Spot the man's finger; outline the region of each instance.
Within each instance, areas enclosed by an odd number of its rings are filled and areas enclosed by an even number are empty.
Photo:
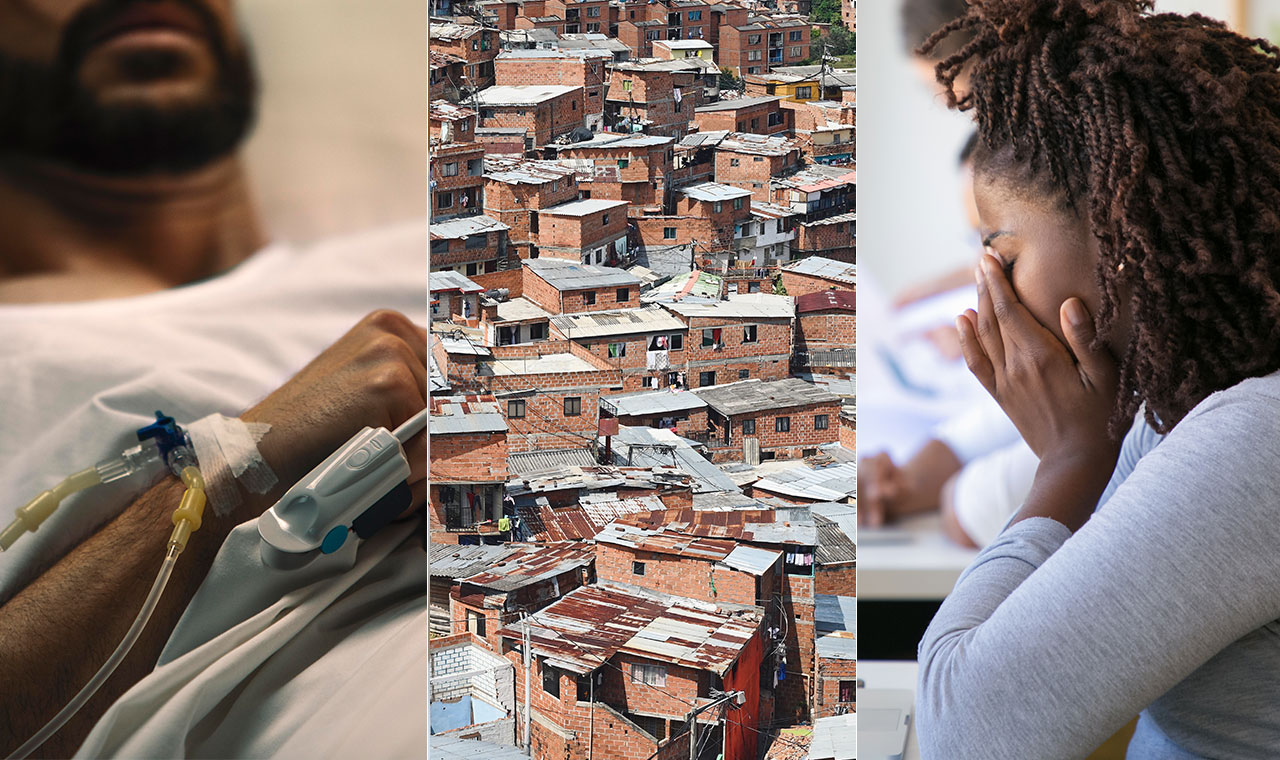
[[[1096,335],[1096,325],[1081,299],[1073,297],[1064,302],[1060,310],[1060,318],[1062,330],[1075,357],[1083,377],[1088,384],[1095,387],[1108,384],[1113,381],[1116,373],[1115,361],[1106,348],[1101,346],[1096,351],[1091,347]]]

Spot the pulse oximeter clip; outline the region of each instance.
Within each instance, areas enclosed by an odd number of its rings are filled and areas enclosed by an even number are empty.
[[[273,506],[258,519],[261,555],[265,564],[276,569],[299,569],[320,555],[336,552],[343,546],[352,532],[360,539],[368,538],[395,519],[411,505],[412,499],[407,481],[411,469],[402,445],[426,426],[430,408],[423,410],[392,432],[384,428],[364,428],[297,483]]]

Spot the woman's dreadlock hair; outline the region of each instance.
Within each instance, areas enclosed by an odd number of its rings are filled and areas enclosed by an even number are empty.
[[[1280,49],[1263,40],[1245,38],[1200,15],[1151,14],[1151,0],[971,0],[967,12],[932,35],[920,49],[924,55],[953,33],[970,34],[969,42],[936,66],[953,108],[974,110],[985,153],[1048,185],[1089,224],[1102,252],[1096,277],[1102,294],[1098,341],[1110,332],[1124,295],[1129,301],[1134,336],[1120,360],[1120,386],[1112,430],[1122,429],[1145,401],[1147,421],[1166,432],[1208,394],[1280,367]],[[969,77],[968,92],[957,94],[956,81],[963,70]]]

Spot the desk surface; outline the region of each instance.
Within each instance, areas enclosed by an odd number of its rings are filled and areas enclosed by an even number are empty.
[[[883,530],[860,528],[858,539],[858,597],[864,600],[941,600],[949,594],[959,576],[977,554],[977,550],[961,548],[942,535],[940,516],[934,514],[909,519]]]
[[[860,660],[857,665],[858,676],[866,688],[883,689],[905,689],[915,693],[918,662],[912,661]],[[903,760],[921,760],[921,755],[918,740],[915,732],[913,715]]]

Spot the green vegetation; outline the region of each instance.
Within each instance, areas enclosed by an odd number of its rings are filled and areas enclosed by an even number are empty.
[[[734,73],[732,69],[723,66],[720,70],[719,86],[721,90],[743,90],[741,81]]]
[[[820,64],[824,42],[827,47],[826,55],[838,58],[838,62],[832,62],[835,67],[850,68],[856,67],[856,34],[838,23],[832,25],[825,35],[819,27],[814,29],[811,37],[810,56],[804,63],[809,64]]]
[[[837,24],[842,21],[841,4],[840,0],[812,0],[810,17],[811,21],[818,23]]]

